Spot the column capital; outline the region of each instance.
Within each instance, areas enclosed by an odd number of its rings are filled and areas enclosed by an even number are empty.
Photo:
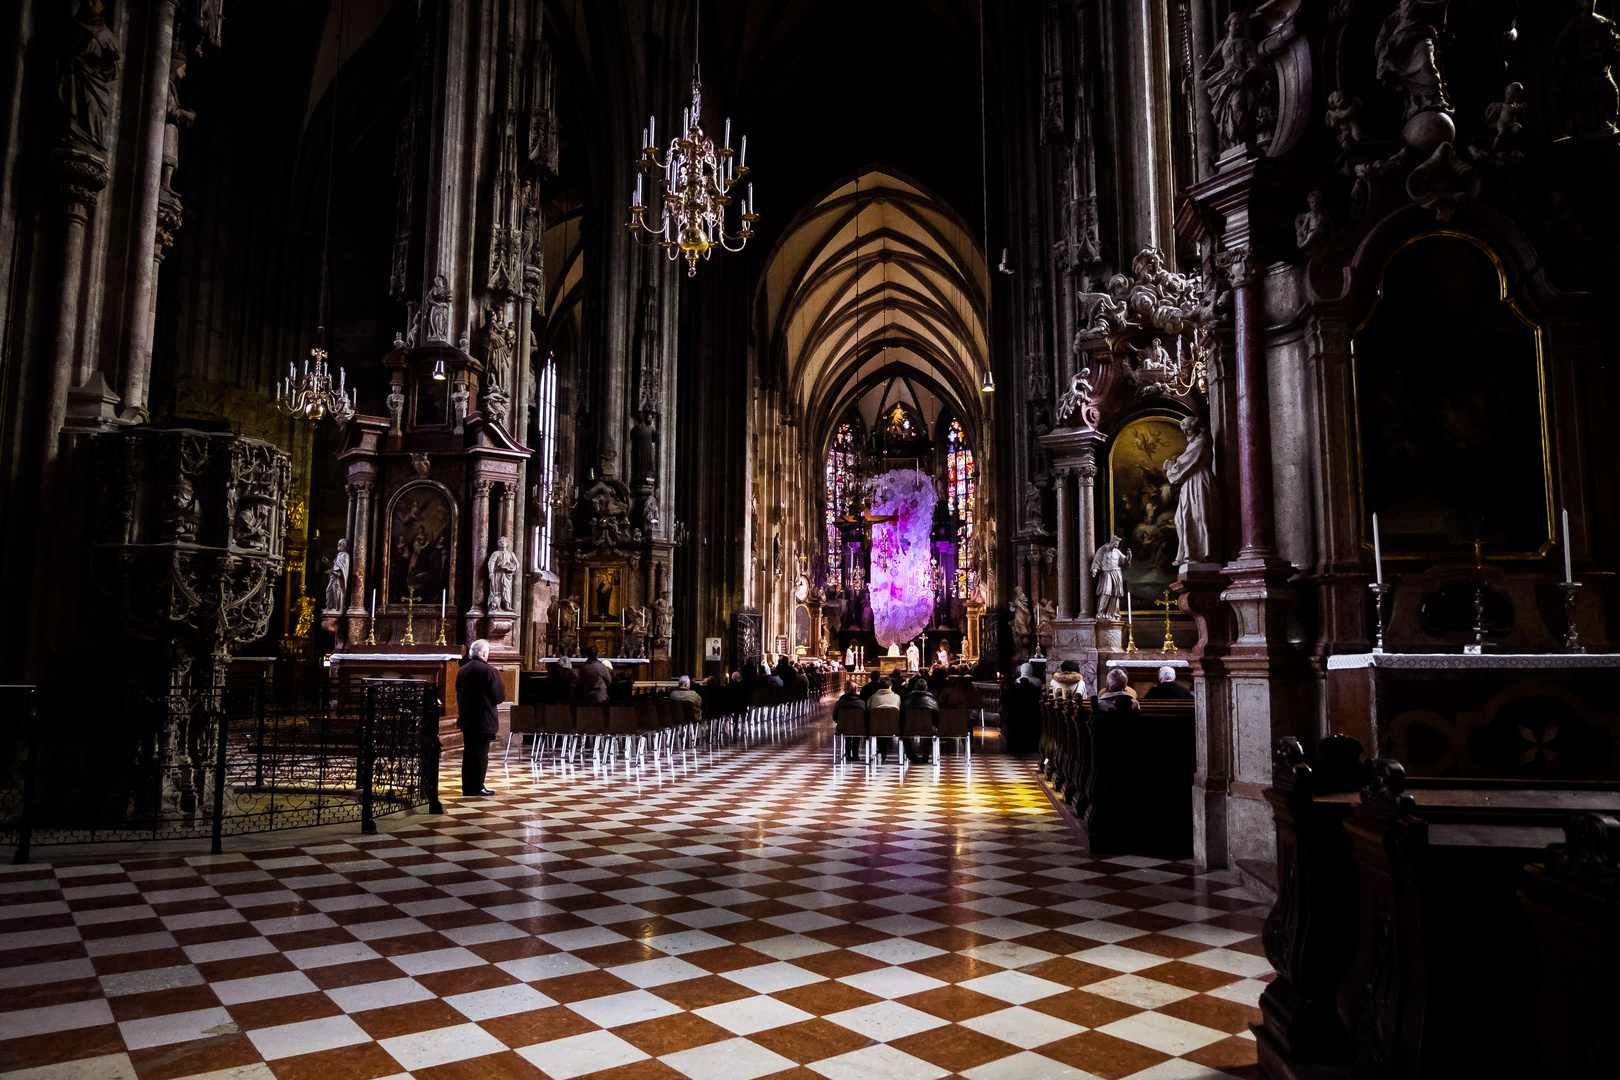
[[[67,215],[81,222],[87,219],[89,211],[94,208],[108,180],[108,170],[104,162],[92,154],[75,150],[59,149],[51,152],[49,164],[51,176],[56,182],[58,194],[62,197]]]
[[[1215,265],[1226,273],[1234,287],[1241,288],[1255,284],[1263,274],[1263,265],[1258,252],[1250,245],[1242,245],[1218,252],[1215,257]]]

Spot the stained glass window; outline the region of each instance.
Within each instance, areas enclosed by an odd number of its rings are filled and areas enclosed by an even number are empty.
[[[551,574],[553,533],[552,502],[549,496],[556,477],[555,460],[557,435],[556,404],[557,365],[554,356],[549,354],[537,384],[536,422],[539,439],[534,458],[539,467],[539,488],[548,495],[531,528],[531,572]]]
[[[856,441],[855,429],[851,423],[844,423],[837,430],[830,445],[826,463],[826,520],[828,561],[827,568],[827,580],[829,588],[840,589],[844,587],[842,571],[842,537],[836,525],[836,518],[849,512],[853,490]]]
[[[972,450],[968,447],[960,421],[952,420],[947,435],[947,486],[948,508],[959,522],[956,557],[955,595],[965,598],[968,594],[968,582],[974,522],[974,496],[976,484],[976,473]]]

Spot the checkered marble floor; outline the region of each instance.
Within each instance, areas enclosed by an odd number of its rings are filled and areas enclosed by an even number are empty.
[[[0,869],[0,1072],[33,1080],[164,1080],[202,1075],[257,1080],[576,1078],[923,1080],[956,1074],[971,1079],[1258,1077],[1249,1025],[1270,970],[1257,939],[1265,912],[1228,872],[1196,875],[1190,865],[1149,858],[1091,858],[1043,793],[1028,762],[991,754],[932,766],[833,764],[826,718],[773,738],[704,751],[635,771],[494,764],[495,798],[454,798],[456,762],[446,761],[446,816],[385,819],[382,836],[349,836],[219,857],[151,854],[90,861],[68,849],[37,849],[38,863]]]

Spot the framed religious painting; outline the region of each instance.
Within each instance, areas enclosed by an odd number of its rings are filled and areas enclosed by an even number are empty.
[[[1419,558],[1471,554],[1478,539],[1487,558],[1537,558],[1551,549],[1553,517],[1545,385],[1540,331],[1508,296],[1502,268],[1495,255],[1473,237],[1451,231],[1421,235],[1398,249],[1386,263],[1374,305],[1351,339],[1363,524],[1370,548],[1370,516],[1377,512],[1384,558]]]
[[[436,604],[444,597],[453,604],[457,597],[448,596],[456,554],[456,511],[454,503],[445,489],[432,481],[419,481],[408,484],[397,491],[388,506],[384,593],[387,603],[402,604],[412,595],[418,602]]]
[[[1166,474],[1165,462],[1179,457],[1187,446],[1178,415],[1146,415],[1130,421],[1111,440],[1109,451],[1109,529],[1132,555],[1130,564],[1124,571],[1126,585],[1137,613],[1153,613],[1152,605],[1177,578],[1175,559],[1179,545],[1174,521],[1177,493]],[[1100,535],[1099,546],[1108,538]]]
[[[594,624],[616,624],[620,622],[624,599],[623,568],[610,566],[592,566],[587,568],[586,599],[587,622]]]

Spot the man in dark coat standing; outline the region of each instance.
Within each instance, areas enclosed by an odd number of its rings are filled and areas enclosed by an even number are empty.
[[[498,671],[487,662],[489,646],[485,639],[477,639],[468,646],[469,657],[461,664],[456,680],[459,716],[456,724],[463,734],[464,742],[462,765],[462,794],[467,797],[488,796],[494,793],[485,787],[489,749],[498,732],[497,706],[505,700],[504,686]]]

